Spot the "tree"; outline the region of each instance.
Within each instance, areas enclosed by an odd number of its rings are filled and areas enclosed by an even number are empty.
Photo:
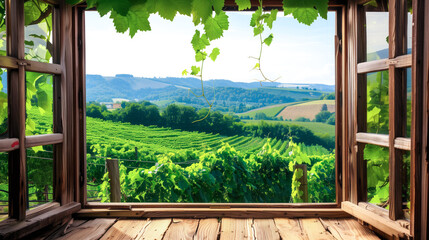
[[[322,111],[328,111],[328,109],[327,104],[323,104],[321,110]]]
[[[315,117],[315,121],[318,122],[326,122],[331,116],[333,114],[328,111],[322,111],[318,113]]]

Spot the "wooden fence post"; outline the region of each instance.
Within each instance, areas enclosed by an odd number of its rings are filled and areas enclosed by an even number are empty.
[[[120,202],[121,200],[120,180],[119,171],[119,165],[118,160],[114,159],[108,159],[107,158],[106,163],[107,170],[109,174],[110,184],[110,202]]]
[[[305,164],[296,164],[294,168],[297,170],[297,169],[301,169],[303,171],[303,175],[301,178],[297,179],[300,184],[299,191],[301,191],[303,192],[302,199],[304,203],[305,203],[309,202],[308,193],[307,176],[307,165]]]
[[[135,160],[138,160],[138,149],[139,148],[135,147]]]

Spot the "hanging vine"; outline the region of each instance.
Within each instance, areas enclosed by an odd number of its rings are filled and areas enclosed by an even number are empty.
[[[205,33],[196,30],[191,42],[195,53],[195,58],[196,62],[200,62],[200,67],[192,66],[190,72],[191,75],[199,77],[202,85],[200,95],[193,93],[197,97],[202,97],[209,107],[209,111],[205,117],[196,121],[201,121],[208,117],[214,102],[210,102],[207,98],[205,94],[203,74],[203,66],[208,55],[212,61],[215,61],[220,52],[219,48],[213,48],[209,56],[205,50],[210,45],[211,41],[221,38],[229,26],[228,17],[224,10],[225,0],[146,0],[142,1],[128,0],[86,0],[88,8],[96,8],[100,15],[104,16],[109,13],[117,32],[122,33],[129,31],[129,35],[132,37],[139,31],[150,31],[151,29],[149,18],[151,14],[157,14],[167,20],[173,21],[176,15],[180,14],[192,17],[192,20],[195,26],[202,25]],[[258,36],[260,41],[259,57],[250,57],[257,61],[253,69],[259,71],[262,77],[261,83],[268,81],[273,82],[279,78],[273,80],[267,77],[263,71],[261,66],[261,62],[264,44],[270,46],[273,39],[273,34],[269,34],[267,37],[263,38],[264,29],[267,27],[271,30],[278,13],[278,9],[274,9],[269,13],[264,13],[263,6],[263,0],[259,0],[259,5],[257,10],[253,14],[249,25],[253,28],[254,36]],[[285,16],[291,14],[298,22],[309,25],[315,21],[319,15],[327,20],[328,0],[283,0],[283,10]],[[239,11],[250,9],[252,6],[250,0],[235,0]],[[70,4],[77,4],[85,0],[66,0]],[[187,75],[189,70],[184,70],[181,75]]]

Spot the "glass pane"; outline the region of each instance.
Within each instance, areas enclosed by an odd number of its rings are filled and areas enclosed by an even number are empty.
[[[389,132],[389,94],[388,96],[389,88],[389,78],[388,71],[381,71],[383,72],[369,73],[367,75],[367,132],[371,133],[388,134]]]
[[[7,133],[8,129],[8,106],[7,85],[7,70],[2,68],[0,68],[0,138],[4,138],[8,137]]]
[[[379,59],[383,59],[388,58],[389,50],[388,42],[389,30],[389,14],[386,9],[385,11],[378,10],[376,11],[370,11],[366,12],[366,25],[367,47],[367,61],[371,61]],[[378,5],[378,9],[382,8]],[[370,6],[366,7],[369,8]]]
[[[409,151],[408,151],[404,153],[403,158],[403,172],[402,176],[403,188],[402,201],[403,203],[404,215],[406,219],[410,219],[410,179],[411,181],[410,174],[410,166],[411,156]]]
[[[26,125],[26,135],[33,135],[46,134],[53,133],[53,75],[31,72],[26,72],[26,83],[27,97],[26,110],[27,114]]]
[[[368,202],[375,204],[382,207],[386,208],[388,207],[389,191],[389,149],[383,147],[367,144],[364,150],[364,160],[367,161],[367,178]]]
[[[40,146],[27,149],[27,164],[28,198],[28,204],[27,208],[31,209],[41,205],[48,202],[51,202],[53,198],[53,145],[48,145],[46,146]]]
[[[53,49],[52,40],[52,14],[53,6],[42,1],[38,0],[33,0],[31,1],[25,1],[24,5],[25,23],[25,47],[26,59],[35,61],[52,63],[52,53]]]
[[[5,2],[3,1],[1,2],[0,3],[0,56],[6,56],[6,19]]]
[[[8,199],[9,195],[8,194],[9,190],[8,186],[9,182],[8,177],[8,153],[2,152],[0,152],[0,222],[8,217]]]
[[[407,14],[407,53],[410,54],[411,54],[412,44],[412,19],[413,15],[412,8],[412,0],[407,0],[408,13]]]
[[[412,110],[411,112],[412,104],[412,81],[411,68],[407,68],[406,71],[407,90],[407,100],[406,119],[406,137],[410,137],[411,136],[410,132],[411,130]]]

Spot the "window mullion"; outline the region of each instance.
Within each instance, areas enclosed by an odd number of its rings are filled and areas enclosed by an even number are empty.
[[[404,137],[406,128],[406,119],[404,116],[406,112],[406,77],[404,69],[399,69],[390,64],[389,69],[389,202],[389,216],[393,221],[403,217],[402,202],[402,169],[403,161],[402,150],[395,148],[395,139],[398,137]],[[402,0],[393,0],[389,2],[389,59],[393,59],[399,56],[406,54],[406,24],[407,20],[406,1]]]
[[[19,149],[9,152],[9,217],[21,220],[25,219],[27,203],[26,157],[25,140],[25,117],[26,107],[25,102],[26,98],[25,89],[25,67],[22,63],[17,69],[11,70],[8,74],[8,98],[9,114],[8,119],[9,129],[9,137],[14,138],[18,138],[19,142]],[[24,40],[24,0],[16,0],[14,1],[6,1],[7,17],[7,55],[22,61],[25,57]]]

